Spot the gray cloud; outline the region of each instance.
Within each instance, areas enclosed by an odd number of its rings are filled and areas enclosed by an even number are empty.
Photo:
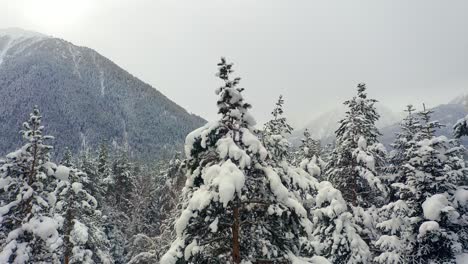
[[[36,15],[29,6],[33,0],[7,1],[0,0],[0,27],[20,27],[41,32],[65,39],[77,44],[95,49],[141,79],[151,84],[184,107],[209,119],[215,118],[216,112],[214,89],[221,84],[214,77],[219,56],[226,56],[236,64],[237,74],[243,78],[242,86],[246,88],[246,97],[254,106],[253,112],[259,121],[266,120],[278,95],[283,94],[286,100],[286,110],[294,123],[302,123],[334,107],[351,96],[358,81],[368,83],[369,94],[397,112],[407,103],[435,105],[446,102],[460,94],[468,91],[468,26],[468,1],[374,1],[305,1],[245,0],[153,1],[67,0],[54,11],[57,0],[44,0]]]

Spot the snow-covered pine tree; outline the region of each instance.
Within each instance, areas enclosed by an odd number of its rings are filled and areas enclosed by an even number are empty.
[[[417,140],[420,136],[421,126],[414,109],[412,105],[408,105],[405,111],[409,113],[400,124],[401,132],[397,133],[395,141],[392,144],[393,149],[390,155],[390,164],[387,169],[389,177],[385,180],[389,185],[389,202],[378,210],[379,220],[377,227],[380,231],[381,235],[375,242],[378,254],[373,260],[378,263],[387,263],[396,264],[409,262],[409,255],[414,244],[415,238],[412,228],[414,209],[408,203],[408,199],[411,195],[411,190],[407,184],[406,170],[405,167],[409,161],[408,150],[416,144]]]
[[[42,117],[36,106],[27,121],[23,125],[22,136],[26,142],[24,146],[6,156],[6,160],[2,162],[0,169],[0,193],[1,197],[0,206],[0,263],[13,263],[17,264],[36,263],[59,263],[59,258],[57,248],[62,244],[62,240],[57,231],[59,224],[53,217],[52,211],[54,199],[50,191],[55,184],[54,172],[55,164],[49,162],[49,152],[52,147],[45,142],[52,137],[43,135]]]
[[[229,79],[233,66],[222,57],[217,76],[225,82],[216,92],[219,96],[217,104],[221,118],[194,131],[187,136],[185,149],[188,161],[188,178],[184,191],[186,198],[184,209],[175,225],[177,237],[168,251],[161,259],[160,264],[179,263],[211,263],[272,262],[290,262],[299,251],[300,239],[310,234],[312,228],[305,209],[292,193],[281,183],[281,179],[265,161],[268,153],[254,133],[255,121],[248,111],[251,106],[243,100],[242,88],[237,88],[240,78]]]
[[[303,138],[301,140],[300,152],[301,152],[303,157],[306,158],[310,159],[314,156],[320,156],[321,152],[321,145],[320,140],[316,139],[313,139],[308,129],[305,129],[303,134]]]
[[[264,146],[268,150],[271,160],[275,162],[286,160],[290,151],[290,145],[285,136],[291,133],[293,129],[288,123],[285,117],[283,116],[284,110],[283,111],[284,100],[282,95],[280,95],[271,114],[272,114],[273,118],[266,123],[262,132],[262,138]]]
[[[121,212],[128,214],[130,211],[131,204],[130,203],[131,196],[134,189],[134,176],[132,164],[129,159],[128,154],[126,150],[119,150],[112,166],[112,170],[113,178],[115,182],[113,188],[115,199],[115,207]]]
[[[425,110],[417,114],[420,118],[416,120],[414,115],[409,114],[402,124],[402,133],[398,135],[395,145],[400,155],[393,155],[395,163],[394,169],[398,176],[391,186],[394,191],[393,200],[388,204],[381,208],[380,213],[383,219],[378,226],[384,233],[376,243],[382,253],[374,259],[379,263],[454,263],[456,254],[461,250],[461,242],[466,236],[466,221],[458,217],[460,208],[457,204],[453,204],[456,186],[466,175],[465,163],[462,158],[464,150],[456,140],[449,140],[445,137],[435,137],[435,131],[442,126],[436,121],[431,121],[432,110]]]
[[[153,171],[155,183],[151,194],[142,199],[145,200],[149,198],[149,204],[143,215],[145,222],[142,226],[147,226],[148,230],[133,236],[130,242],[128,255],[130,258],[130,264],[146,264],[155,263],[169,248],[172,242],[176,237],[174,229],[174,223],[181,209],[179,205],[181,198],[180,194],[186,180],[183,163],[179,156],[179,152],[170,161],[161,161]]]
[[[139,234],[143,234],[150,235],[159,227],[159,221],[150,221],[148,217],[148,212],[151,208],[151,196],[152,192],[156,187],[153,178],[147,170],[143,170],[142,172],[136,173],[133,179],[134,190],[132,191],[130,199],[131,210],[129,215],[130,219],[129,225],[127,229],[127,234],[130,236],[134,236]]]
[[[61,161],[60,162],[61,165],[71,168],[76,168],[76,166],[73,159],[73,155],[70,149],[68,148],[65,149],[64,155]]]
[[[357,88],[357,95],[350,100],[343,102],[349,109],[346,113],[345,117],[340,121],[340,125],[336,132],[336,145],[327,167],[327,176],[336,188],[342,191],[343,197],[346,201],[356,207],[368,208],[383,202],[386,191],[384,186],[381,182],[379,168],[384,165],[383,145],[379,143],[377,138],[380,134],[374,123],[380,118],[374,105],[378,100],[368,98],[365,84],[360,83]]]
[[[315,255],[324,256],[334,263],[367,263],[370,259],[370,249],[358,233],[359,228],[354,222],[353,216],[349,211],[340,191],[332,187],[331,183],[325,181],[319,183],[315,177],[320,176],[320,166],[325,167],[324,163],[320,158],[320,141],[312,139],[306,129],[298,157],[302,159],[299,169],[288,163],[288,143],[285,137],[290,132],[290,128],[283,114],[282,105],[283,101],[281,96],[272,114],[274,119],[266,123],[263,134],[263,141],[268,147],[270,157],[267,161],[280,178],[284,186],[288,188],[303,205],[310,214],[310,218],[314,224],[314,238],[302,237],[301,244],[301,255],[311,257]]]
[[[113,178],[113,185],[106,181],[107,190],[106,205],[104,209],[104,212],[108,218],[107,219],[105,229],[107,236],[112,243],[111,245],[110,252],[115,263],[118,264],[126,263],[127,254],[126,249],[126,242],[129,241],[132,235],[131,230],[128,226],[130,225],[132,209],[131,205],[132,193],[134,189],[134,184],[135,166],[130,162],[126,148],[118,149],[112,163],[112,172],[110,177],[107,178]]]
[[[463,136],[468,136],[468,114],[466,117],[459,120],[457,122],[454,126],[454,134],[456,138],[459,138]]]
[[[158,244],[162,247],[168,247],[174,238],[175,240],[175,234],[173,225],[179,211],[177,207],[181,201],[181,193],[186,181],[186,175],[185,163],[179,157],[178,153],[174,158],[169,161],[166,165],[162,165],[159,170],[156,184],[157,188],[153,191],[151,209],[148,213],[155,212],[148,216],[149,218],[159,222],[160,224],[157,230],[155,230],[158,237]]]
[[[61,229],[64,239],[62,254],[63,254],[63,263],[67,264],[78,263],[88,264],[101,263],[112,263],[113,261],[109,253],[110,243],[107,239],[102,226],[101,219],[102,213],[97,210],[97,200],[85,190],[83,184],[83,180],[86,176],[84,173],[76,169],[71,169],[64,166],[59,166],[56,172],[67,176],[65,177],[69,180],[64,180],[59,183],[56,190],[58,201],[55,207],[55,214],[63,218],[63,223]]]
[[[314,205],[311,213],[314,226],[313,239],[306,250],[310,250],[321,256],[325,257],[332,263],[348,263],[346,264],[369,263],[371,260],[371,253],[369,247],[361,237],[358,231],[359,227],[354,223],[353,214],[349,212],[348,206],[340,191],[334,188],[330,182],[322,181],[316,185],[316,194],[313,200]]]
[[[98,200],[98,205],[101,208],[106,205],[107,199],[103,199],[103,197],[111,193],[112,193],[115,182],[110,166],[109,155],[108,147],[106,142],[102,142],[99,147],[98,157],[96,163],[97,168],[96,181],[94,184],[96,185],[96,192],[94,197]]]
[[[100,207],[102,206],[100,197],[101,199],[104,195],[102,187],[101,189],[100,178],[98,172],[98,167],[95,155],[89,150],[84,150],[80,155],[79,160],[79,164],[78,166],[79,170],[85,173],[87,177],[83,181],[84,188],[87,190],[90,195],[96,198],[98,202],[98,206]]]
[[[462,154],[463,150],[455,140],[449,140],[443,136],[435,136],[435,132],[442,126],[436,121],[431,121],[432,110],[425,110],[419,113],[421,120],[421,128],[418,140],[407,152],[410,161],[405,165],[405,172],[407,179],[407,184],[412,192],[407,202],[414,211],[413,217],[418,221],[413,221],[413,233],[417,235],[410,260],[416,263],[454,263],[456,254],[460,252],[462,246],[457,232],[460,222],[459,215],[453,203],[456,189],[461,177],[466,177],[466,171]]]
[[[387,169],[389,173],[395,174],[396,179],[392,179],[391,182],[398,182],[399,175],[398,174],[402,173],[402,165],[408,161],[406,156],[406,152],[414,142],[415,137],[420,131],[420,124],[416,114],[413,105],[407,105],[406,109],[403,111],[407,112],[407,116],[404,118],[400,124],[400,129],[401,131],[397,133],[394,141],[391,145],[393,150],[389,154],[389,165]]]
[[[288,123],[287,119],[283,116],[284,112],[283,108],[284,100],[282,96],[280,96],[272,113],[273,118],[264,125],[264,129],[261,134],[265,147],[268,152],[268,157],[267,161],[274,170],[280,177],[284,185],[291,191],[292,191],[301,202],[306,202],[305,199],[310,199],[317,180],[309,175],[306,171],[295,167],[290,164],[290,144],[286,138],[287,135],[291,133],[292,128]]]
[[[301,168],[309,173],[310,175],[319,180],[322,180],[322,175],[327,164],[322,160],[321,155],[321,145],[320,140],[314,139],[311,136],[310,132],[306,129],[305,129],[297,157],[297,165]]]

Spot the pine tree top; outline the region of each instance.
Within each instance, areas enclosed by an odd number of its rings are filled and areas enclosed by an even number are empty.
[[[224,85],[220,87],[216,90],[216,94],[220,96],[217,102],[218,109],[218,113],[222,115],[221,121],[223,124],[231,129],[238,129],[241,127],[247,127],[254,126],[255,122],[248,112],[251,107],[249,103],[244,102],[242,94],[245,88],[238,88],[237,86],[240,81],[239,77],[231,79],[229,74],[233,73],[232,63],[227,63],[225,58],[221,58],[221,62],[218,65],[218,73],[215,75],[224,81]]]

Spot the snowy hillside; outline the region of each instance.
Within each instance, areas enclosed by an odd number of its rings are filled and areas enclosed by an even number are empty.
[[[2,154],[12,150],[21,141],[17,131],[28,113],[35,104],[42,110],[45,122],[49,124],[47,133],[56,135],[54,143],[57,153],[61,154],[66,146],[74,151],[87,146],[95,146],[104,139],[121,145],[127,143],[134,156],[150,158],[166,153],[181,145],[186,134],[206,121],[189,113],[149,85],[141,81],[92,49],[76,46],[64,40],[50,37],[38,33],[17,29],[0,30],[0,91],[3,95],[0,99],[0,135],[0,149]]]

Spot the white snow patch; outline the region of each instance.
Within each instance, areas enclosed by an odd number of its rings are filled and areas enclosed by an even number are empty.
[[[103,70],[100,70],[100,79],[101,95],[104,96],[105,94],[105,90],[106,88],[104,84],[104,74]]]
[[[75,193],[76,194],[80,192],[83,188],[83,185],[80,183],[74,182],[76,183],[72,183],[72,188]]]
[[[213,192],[209,191],[205,185],[198,190],[194,192],[191,199],[189,200],[187,208],[182,212],[178,220],[176,221],[175,226],[177,236],[181,237],[190,220],[190,219],[197,213],[193,211],[199,211],[203,209],[210,204],[213,198]]]
[[[214,221],[209,225],[209,227],[212,233],[213,231],[213,233],[217,232],[218,228],[218,225],[219,219],[217,216]]]
[[[200,249],[196,240],[193,241],[188,245],[187,246],[185,249],[184,254],[185,260],[189,260],[189,258],[193,255],[194,255],[199,252],[199,248]]]
[[[458,189],[457,189],[454,195],[454,197],[458,205],[464,207],[468,206],[468,190],[466,189],[460,188]]]
[[[184,245],[184,241],[179,238],[177,238],[171,245],[170,249],[162,256],[160,260],[160,264],[174,264],[177,262],[178,258],[183,256],[181,251],[180,248]]]
[[[23,229],[31,232],[38,236],[49,244],[55,243],[59,239],[59,235],[57,230],[59,226],[57,222],[52,218],[43,216],[38,218],[33,218],[27,223],[23,225]]]
[[[424,201],[422,205],[425,218],[431,220],[440,220],[440,215],[443,209],[447,207],[449,204],[449,202],[445,195],[441,194],[436,194],[431,197],[427,198],[425,202]]]
[[[88,240],[88,228],[83,224],[78,221],[75,221],[74,224],[73,229],[70,234],[71,236],[71,242],[75,244],[81,244],[81,245],[85,244]]]
[[[217,143],[217,151],[219,152],[219,156],[221,159],[225,159],[227,157],[234,160],[238,160],[239,162],[240,167],[243,168],[250,166],[251,160],[250,156],[235,143],[232,137],[224,137],[226,138],[219,139]]]
[[[4,59],[5,58],[8,51],[11,48],[12,44],[12,40],[11,37],[0,52],[0,67],[2,63],[3,63]]]
[[[82,78],[81,74],[79,70],[79,64],[81,60],[81,55],[79,51],[75,50],[74,46],[71,44],[69,44],[68,47],[71,57],[72,55],[72,59],[74,66],[74,68],[73,73],[77,75],[80,79]]]
[[[11,181],[11,178],[9,177],[5,177],[7,178],[0,178],[0,189],[4,189],[4,188],[8,187]]]
[[[428,232],[432,231],[439,230],[439,224],[435,221],[425,221],[419,228],[419,233],[422,237],[423,236]]]
[[[358,140],[358,147],[363,150],[365,150],[367,147],[367,141],[362,135]]]
[[[55,172],[55,176],[56,178],[64,181],[68,181],[69,180],[70,168],[69,168],[65,166],[59,165],[56,170]]]
[[[243,173],[235,164],[230,161],[232,160],[228,160],[221,165],[214,165],[208,168],[202,177],[207,185],[211,185],[218,186],[219,197],[221,202],[222,202],[225,208],[234,197],[235,193],[240,194],[245,182],[245,177]]]

